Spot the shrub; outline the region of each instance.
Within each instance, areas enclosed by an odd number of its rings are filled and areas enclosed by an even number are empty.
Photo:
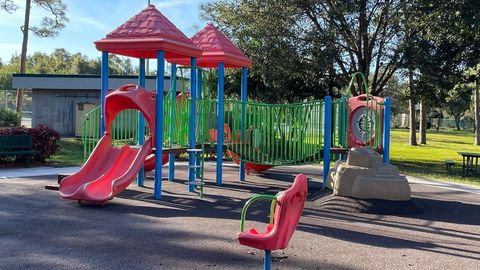
[[[58,132],[46,126],[42,125],[39,125],[35,128],[8,128],[0,129],[0,135],[7,135],[30,134],[32,138],[33,149],[38,152],[35,156],[35,160],[39,161],[43,161],[53,155],[58,151],[59,147],[58,143],[60,136]]]
[[[0,109],[0,127],[19,127],[21,123],[21,116],[16,112],[11,110],[5,109]]]

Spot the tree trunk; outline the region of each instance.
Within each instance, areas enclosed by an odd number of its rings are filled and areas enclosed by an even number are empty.
[[[458,130],[462,130],[460,128],[460,117],[455,116],[454,118],[455,120],[456,129]]]
[[[411,146],[415,146],[417,145],[416,136],[416,125],[415,96],[413,82],[413,70],[409,69],[408,74],[409,83],[408,81],[409,92],[409,128],[410,132],[409,137],[409,145]]]
[[[31,0],[26,0],[26,6],[25,11],[24,24],[22,28],[21,27],[23,34],[23,38],[21,55],[20,64],[20,74],[24,74],[26,71],[27,45],[28,46],[29,23],[30,15]],[[24,90],[22,89],[17,89],[16,100],[16,110],[21,116],[23,105],[23,100]]]
[[[427,110],[426,105],[425,105],[423,100],[421,100],[420,103],[420,144],[426,144],[427,138],[426,140],[427,121]]]
[[[480,128],[479,101],[479,86],[478,81],[475,82],[474,97],[474,108],[475,128],[475,140],[474,145],[480,145]]]

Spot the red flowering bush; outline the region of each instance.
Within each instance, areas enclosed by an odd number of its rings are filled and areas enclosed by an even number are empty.
[[[58,143],[60,136],[58,132],[46,126],[42,125],[39,125],[35,128],[26,128],[22,127],[18,128],[6,128],[0,129],[0,135],[11,135],[26,134],[30,134],[32,138],[33,149],[37,151],[37,153],[35,156],[35,160],[39,161],[43,161],[53,155],[58,151],[59,147]]]

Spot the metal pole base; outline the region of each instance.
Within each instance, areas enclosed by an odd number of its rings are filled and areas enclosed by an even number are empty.
[[[271,251],[269,250],[265,250],[264,263],[264,270],[270,270],[271,264],[271,258],[270,260]]]

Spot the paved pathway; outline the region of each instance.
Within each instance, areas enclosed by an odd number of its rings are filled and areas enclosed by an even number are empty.
[[[30,168],[22,168],[8,169],[0,170],[0,178],[6,179],[8,178],[12,178],[31,177],[42,176],[55,175],[63,173],[72,173],[78,171],[81,167],[64,167],[60,168],[46,167],[34,167]]]
[[[480,194],[480,186],[471,185],[458,183],[448,182],[444,182],[428,179],[421,178],[412,176],[407,176],[409,183],[412,183],[425,185],[439,188],[443,189],[459,191],[476,194]]]
[[[281,167],[270,170],[263,174],[251,173],[245,182],[238,182],[238,170],[232,166],[224,166],[224,182],[221,187],[215,186],[215,166],[209,164],[205,167],[207,184],[203,200],[197,194],[187,192],[187,164],[178,162],[176,169],[176,182],[162,181],[162,201],[152,199],[152,180],[148,177],[143,188],[132,185],[102,208],[95,206],[79,206],[73,201],[62,199],[57,192],[43,188],[56,182],[56,176],[13,178],[0,178],[0,269],[223,269],[262,269],[262,252],[239,245],[234,237],[240,225],[240,213],[245,200],[255,194],[273,194],[289,186],[294,176],[300,172],[307,174],[313,183],[320,184],[321,172],[317,166]],[[480,255],[480,197],[476,194],[412,182],[412,201],[422,212],[403,216],[359,213],[342,211],[342,201],[331,200],[329,195],[307,202],[301,221],[287,249],[273,252],[272,269],[337,269],[342,270],[409,269],[479,269]],[[247,227],[260,227],[258,221],[263,223],[267,220],[268,204],[260,202],[249,210]],[[52,173],[53,169],[44,169],[42,173]]]
[[[60,168],[46,167],[35,167],[33,168],[21,168],[0,170],[0,178],[12,178],[31,177],[42,176],[55,175],[63,173],[72,173],[78,171],[81,167],[64,167]],[[421,178],[413,176],[407,176],[409,183],[420,184],[435,187],[443,189],[459,191],[476,194],[480,194],[480,186],[449,182],[440,181],[429,179]],[[306,165],[301,167],[303,167],[315,170],[319,170],[320,174],[322,170],[320,167],[312,165]],[[224,164],[224,167],[239,167],[232,163],[228,162]],[[206,162],[206,166],[216,166],[215,162]],[[188,165],[188,163],[180,161],[175,163],[177,165]]]

